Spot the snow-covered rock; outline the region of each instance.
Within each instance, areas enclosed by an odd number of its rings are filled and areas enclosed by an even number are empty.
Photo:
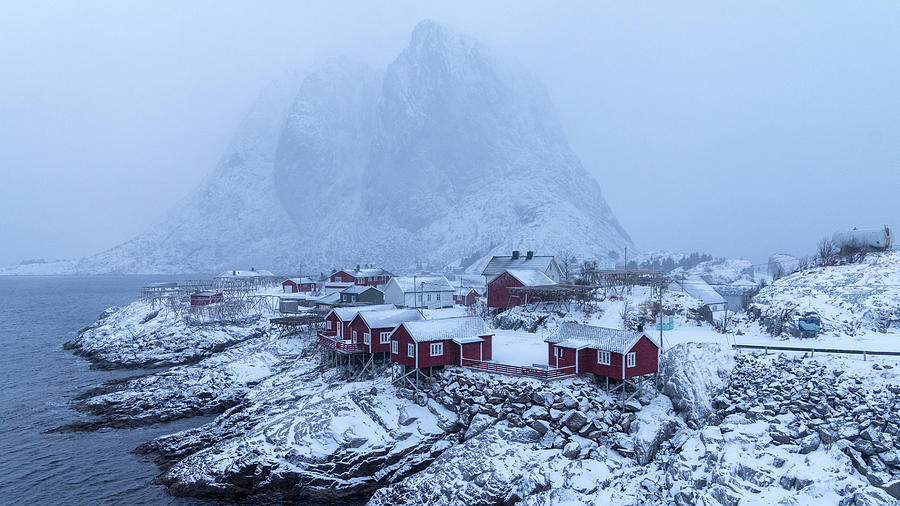
[[[670,398],[675,409],[689,420],[698,423],[703,423],[709,415],[713,413],[713,400],[728,384],[731,372],[734,366],[734,356],[732,351],[718,344],[708,343],[688,343],[677,345],[667,349],[663,354],[660,366],[660,375],[663,383],[662,390]]]
[[[119,367],[156,367],[173,365],[196,361],[247,340],[264,336],[268,331],[268,319],[264,316],[254,316],[238,322],[193,323],[165,308],[153,307],[149,302],[138,300],[124,307],[106,309],[95,323],[79,331],[76,337],[64,346],[89,359],[98,367],[112,368]]]
[[[822,320],[824,332],[852,336],[862,332],[887,332],[890,328],[900,327],[900,251],[869,254],[862,262],[846,265],[818,267],[799,271],[784,277],[763,288],[753,299],[748,311],[771,334],[792,333],[796,331],[796,319],[801,312],[816,311]]]

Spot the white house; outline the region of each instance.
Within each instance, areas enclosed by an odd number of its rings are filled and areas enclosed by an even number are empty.
[[[405,307],[428,308],[432,309],[437,308],[452,307],[454,303],[453,297],[456,291],[445,276],[396,276],[391,278],[384,287],[384,303]]]

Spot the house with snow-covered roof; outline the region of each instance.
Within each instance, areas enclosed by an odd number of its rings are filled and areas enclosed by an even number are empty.
[[[341,304],[384,304],[384,294],[381,289],[366,285],[352,285],[340,291]]]
[[[418,309],[388,309],[386,310],[366,311],[360,312],[352,319],[349,325],[351,340],[361,346],[363,351],[370,353],[389,353],[391,348],[390,337],[394,330],[401,324],[405,322],[419,321],[425,319]]]
[[[482,273],[488,283],[508,269],[525,270],[536,270],[541,272],[558,284],[563,276],[562,272],[555,260],[555,256],[542,256],[536,255],[531,251],[527,251],[525,255],[521,255],[519,251],[513,251],[510,256],[493,256],[484,269]]]
[[[461,365],[463,358],[481,361],[491,360],[491,346],[493,335],[480,317],[455,317],[449,318],[404,322],[395,329],[391,336],[391,361],[409,368],[419,369],[449,365]]]
[[[528,302],[523,298],[511,293],[510,288],[549,286],[558,284],[540,270],[526,269],[506,269],[488,283],[487,294],[487,304],[489,308],[510,308]]]
[[[555,333],[544,341],[548,343],[548,356],[549,366],[558,368],[573,367],[577,373],[591,373],[609,378],[626,379],[658,373],[659,344],[645,332],[613,329],[569,322],[560,325]]]
[[[388,282],[392,274],[382,268],[370,267],[369,266],[361,268],[358,264],[355,269],[344,269],[338,270],[332,273],[325,285],[326,290],[342,290],[352,285],[368,286],[377,287]]]
[[[393,276],[384,287],[384,301],[398,306],[427,308],[432,309],[449,307],[453,306],[455,290],[445,276]]]
[[[375,305],[352,307],[337,307],[328,312],[325,317],[325,329],[319,333],[329,337],[334,337],[338,339],[349,339],[349,324],[352,320],[359,312],[376,311],[392,309],[397,309],[393,304],[382,304],[380,305]]]
[[[307,293],[317,291],[317,283],[309,277],[302,277],[300,278],[289,278],[282,282],[283,292],[286,293]]]

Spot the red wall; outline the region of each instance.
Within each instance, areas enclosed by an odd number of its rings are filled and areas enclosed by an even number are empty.
[[[331,282],[351,282],[357,285],[375,287],[387,283],[390,277],[386,275],[374,276],[370,276],[368,282],[366,277],[357,278],[346,271],[339,271],[332,274],[329,278]]]
[[[331,282],[355,282],[355,277],[344,271],[339,271],[332,274],[329,278]]]
[[[622,379],[622,355],[615,353],[610,353],[610,366],[598,364],[597,349],[593,348],[580,349],[579,360],[579,372],[587,372],[606,377]]]
[[[506,271],[488,284],[487,295],[487,304],[489,308],[505,308],[510,307],[510,299],[508,287],[519,287],[524,286]],[[515,305],[519,305],[521,301],[517,301]]]
[[[475,360],[484,360],[482,352],[482,347],[483,343],[477,342],[472,343],[467,343],[462,345],[463,358]]]
[[[398,354],[391,354],[391,361],[393,362],[411,367],[415,367],[415,358],[408,357],[407,350],[407,345],[412,342],[413,342],[411,337],[403,326],[401,324],[393,333],[391,337],[392,342],[397,340],[398,344]]]
[[[558,364],[559,368],[577,365],[575,363],[575,350],[570,348],[560,348],[562,355],[559,359]],[[548,343],[548,364],[552,367],[557,367],[557,361],[554,352],[555,345],[552,343]]]
[[[449,365],[458,365],[460,362],[459,351],[460,353],[460,345],[450,340],[445,340],[441,341],[428,341],[419,343],[417,348],[419,355],[419,368],[434,366]],[[443,352],[442,356],[430,357],[430,344],[438,342],[443,343]]]
[[[628,351],[636,352],[636,363],[635,367],[625,369],[626,378],[629,378],[658,372],[658,349],[656,345],[645,336],[642,336],[640,340]]]
[[[483,360],[487,361],[492,360],[492,341],[493,335],[484,335],[480,336],[484,341],[482,348]]]

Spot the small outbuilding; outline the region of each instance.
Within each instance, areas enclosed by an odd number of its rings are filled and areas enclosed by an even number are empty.
[[[463,358],[482,361],[491,360],[491,348],[493,335],[480,317],[456,317],[452,318],[404,322],[395,329],[391,336],[391,361],[406,367],[418,369],[449,365],[461,365]]]
[[[315,292],[317,289],[317,283],[309,277],[304,277],[300,278],[290,278],[282,282],[283,292],[286,293],[306,293]]]
[[[210,290],[202,291],[196,292],[190,295],[190,306],[205,306],[216,303],[222,302],[224,299],[223,293],[221,292]]]
[[[342,304],[384,304],[384,293],[379,289],[370,286],[362,285],[354,285],[344,289],[340,293],[340,299]]]
[[[567,322],[560,325],[556,333],[545,341],[548,345],[548,360],[551,367],[561,368],[574,366],[576,373],[591,373],[601,376],[618,379],[628,379],[658,372],[659,344],[644,332],[613,329]]]
[[[478,292],[475,288],[469,287],[461,287],[456,290],[454,296],[454,303],[458,305],[465,306],[469,306],[473,305],[478,296]]]

